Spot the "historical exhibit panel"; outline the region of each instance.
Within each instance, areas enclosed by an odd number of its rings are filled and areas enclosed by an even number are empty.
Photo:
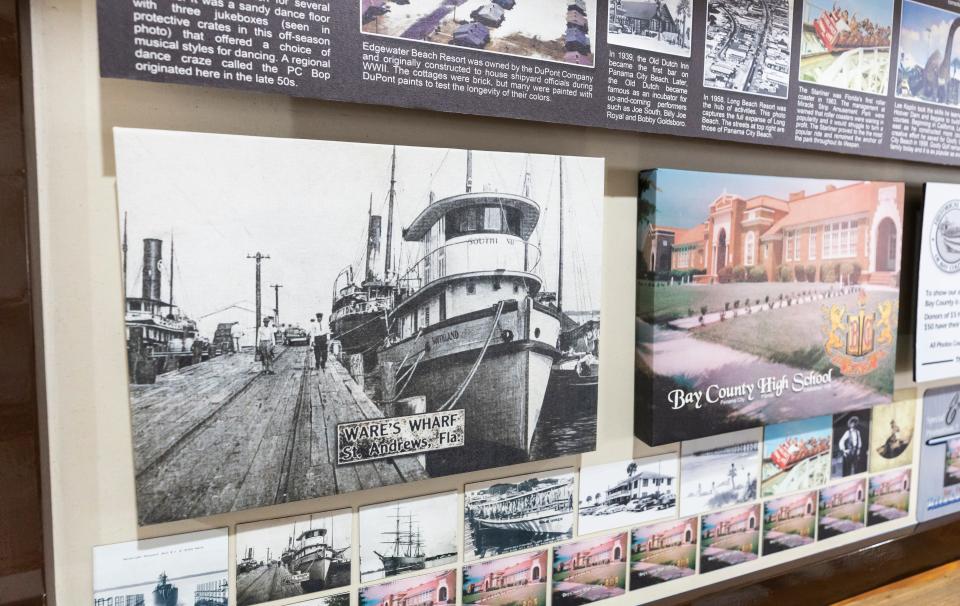
[[[678,456],[674,453],[645,458],[581,467],[579,481],[578,534],[583,535],[606,530],[611,530],[663,518],[677,517]]]
[[[629,534],[624,532],[610,535],[600,535],[553,547],[552,572],[552,594],[551,605],[556,606],[578,606],[622,595],[626,592],[627,558],[630,543]]]
[[[575,473],[573,468],[466,485],[464,500],[464,560],[470,561],[570,539],[574,537],[574,489]]]
[[[603,161],[587,158],[124,129],[115,130],[130,398],[139,522],[145,524],[210,515],[590,451],[595,448],[598,389]]]
[[[98,0],[100,72],[105,77],[242,89],[306,97],[734,141],[960,165],[958,78],[951,72],[954,32],[960,9],[952,0],[603,0],[353,0],[336,3],[323,0],[265,0],[255,3],[208,0],[187,4],[141,0]]]
[[[462,603],[486,606],[513,606],[525,604],[547,604],[547,583],[549,575],[547,550],[540,550],[464,566],[462,580]]]
[[[763,540],[762,553],[766,555],[810,544],[815,541],[818,504],[817,491],[810,491],[764,501]]]
[[[865,515],[866,481],[863,477],[844,481],[821,489],[819,493],[818,520],[818,530],[817,539],[822,540],[860,529],[865,527]]]
[[[358,606],[392,606],[406,604],[429,604],[438,606],[456,603],[457,595],[457,573],[454,569],[427,574],[423,574],[392,581],[361,587],[358,591]]]
[[[229,596],[228,569],[228,528],[221,528],[171,536],[100,546],[93,548],[93,606],[141,605],[166,606],[178,606],[182,604],[195,604],[226,605]]]
[[[701,545],[699,571],[705,573],[737,565],[757,559],[760,553],[761,504],[753,504],[701,516]]]
[[[458,495],[455,491],[439,494],[361,507],[359,513],[360,578],[363,582],[449,564],[457,561],[458,551],[456,531],[459,514]]]
[[[320,591],[349,586],[351,581],[352,533],[352,510],[343,510],[256,522],[238,525],[236,531],[235,567],[236,571],[236,598],[238,606],[250,606],[281,599],[312,594]]]
[[[752,501],[757,499],[761,465],[760,450],[761,429],[757,428],[687,441],[681,443],[681,478],[679,500],[679,515],[683,517]]]
[[[917,283],[916,320],[916,341],[914,359],[914,373],[916,382],[923,382],[960,377],[960,277],[957,273],[960,269],[960,185],[940,183],[925,183],[921,239],[918,248],[919,265]]]
[[[917,476],[918,491],[917,518],[921,521],[942,517],[960,511],[960,420],[957,415],[960,410],[960,386],[955,385],[926,390],[923,395],[922,406],[922,442],[920,446],[919,465]]]
[[[790,178],[658,169],[640,175],[637,234],[636,380],[636,436],[652,445],[870,407],[891,401],[894,383],[905,186],[901,183]]]
[[[900,469],[870,476],[867,512],[867,522],[868,526],[906,517],[909,512],[910,491],[911,483],[911,467]]]
[[[634,529],[631,536],[630,577],[629,588],[634,590],[690,576],[696,573],[697,559],[697,541],[699,522],[697,516],[642,526]]]

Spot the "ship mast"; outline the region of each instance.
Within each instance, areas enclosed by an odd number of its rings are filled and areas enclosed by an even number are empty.
[[[465,191],[468,193],[472,192],[473,171],[472,152],[471,150],[467,150],[467,157],[466,178]]]
[[[171,230],[171,245],[169,279],[169,297],[170,313],[173,314],[174,298],[173,282],[174,280],[174,236]]]
[[[371,191],[369,204],[368,217],[367,244],[366,253],[365,268],[363,280],[367,280],[371,274],[371,237],[370,228],[372,217],[372,206],[373,194]]]
[[[564,261],[563,247],[564,235],[564,211],[563,207],[564,201],[564,158],[561,156],[559,160],[559,185],[560,189],[559,202],[559,264],[557,298],[557,304],[558,310],[562,312],[563,308],[562,302],[563,298],[563,283]],[[561,327],[562,325],[562,317],[561,319]]]
[[[394,145],[391,160],[391,171],[388,212],[388,222],[387,227],[385,268],[384,279],[388,281],[392,267],[392,247],[393,227],[395,200],[395,190],[396,180],[395,176],[396,166],[396,147]]]

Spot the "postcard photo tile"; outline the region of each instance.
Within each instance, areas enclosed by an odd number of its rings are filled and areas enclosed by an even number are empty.
[[[662,518],[676,517],[676,495],[678,479],[678,458],[675,453],[583,467],[580,472],[579,485],[578,534],[582,535],[629,526]]]
[[[126,340],[129,386],[138,519],[144,525],[303,500],[592,451],[596,443],[603,181],[603,159],[116,128],[119,251],[123,253]],[[397,431],[379,432],[385,422]]]
[[[462,600],[464,604],[475,604],[485,606],[514,606],[520,604],[545,604],[547,599],[547,584],[550,572],[547,567],[548,553],[545,549],[486,561],[468,565],[463,567],[463,579]]]
[[[630,566],[630,589],[633,590],[696,574],[697,554],[698,517],[684,518],[642,526],[632,531]]]
[[[682,442],[681,447],[681,477],[679,503],[679,515],[683,517],[752,501],[757,498],[760,473],[760,449],[759,440],[763,432],[759,428]]]
[[[790,178],[659,169],[641,172],[638,197],[635,418],[636,437],[653,445],[871,407],[891,401],[893,396],[903,222],[904,184],[889,182]]]
[[[553,547],[552,580],[552,606],[578,606],[625,594],[627,571],[626,564],[630,541],[628,533],[618,533],[610,535],[600,535]]]

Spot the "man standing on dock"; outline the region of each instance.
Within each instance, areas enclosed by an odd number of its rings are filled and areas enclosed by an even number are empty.
[[[310,331],[315,360],[315,369],[323,369],[325,372],[325,367],[327,359],[328,345],[328,337],[327,332],[322,329],[323,313],[316,313],[316,321],[311,318]]]
[[[239,322],[234,322],[231,327],[230,331],[233,351],[233,353],[240,353],[241,349],[241,345],[240,342],[243,335],[243,330]]]
[[[274,358],[275,339],[275,335],[271,326],[271,322],[270,318],[263,318],[263,327],[259,332],[259,340],[258,347],[262,368],[262,372],[268,374],[275,374],[272,367]]]

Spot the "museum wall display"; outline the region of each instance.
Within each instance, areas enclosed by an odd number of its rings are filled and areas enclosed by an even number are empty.
[[[950,23],[949,9],[912,0],[868,3],[846,0],[830,10],[804,2],[498,0],[492,3],[265,1],[68,0],[30,4],[36,125],[38,270],[42,285],[51,571],[51,603],[114,606],[158,599],[200,606],[375,606],[405,602],[633,605],[675,596],[911,529],[920,514],[927,431],[913,378],[914,271],[922,260],[914,231],[923,184],[956,181],[949,120],[953,81],[925,80],[920,65],[942,65],[941,40],[901,34]],[[943,137],[923,150],[906,137]]]
[[[960,511],[960,467],[960,434],[957,423],[957,413],[960,408],[960,390],[954,385],[925,390],[923,395],[921,423],[922,427],[918,474],[917,479],[918,488],[917,519],[926,520],[941,517]]]

